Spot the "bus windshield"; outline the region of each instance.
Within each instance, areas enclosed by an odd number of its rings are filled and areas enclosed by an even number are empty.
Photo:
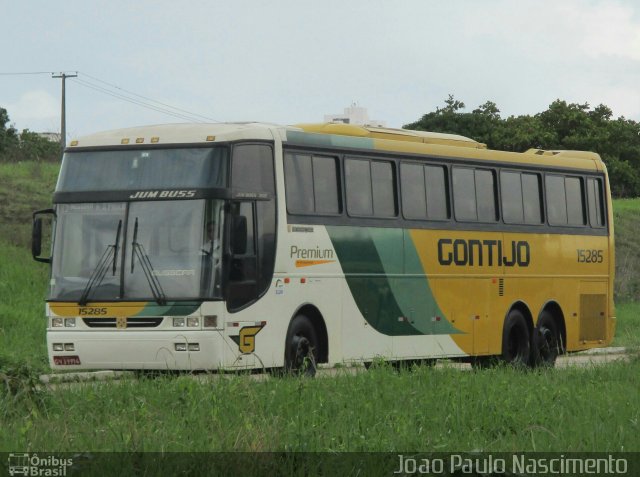
[[[223,146],[204,148],[200,147],[190,148],[89,151],[65,152],[59,178],[56,188],[57,192],[102,191],[133,190],[186,187],[195,188],[208,188],[225,187],[227,178],[228,148]]]
[[[178,201],[155,201],[124,203],[102,203],[60,204],[58,208],[54,247],[55,259],[53,263],[50,300],[78,301],[82,305],[88,301],[134,300],[162,302],[179,299],[220,298],[220,250],[223,215],[222,200],[182,200]]]

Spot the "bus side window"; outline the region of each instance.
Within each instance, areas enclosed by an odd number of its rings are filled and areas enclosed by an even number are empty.
[[[549,225],[557,225],[582,226],[586,224],[586,220],[585,209],[583,199],[583,178],[568,176],[567,177],[556,175],[547,174],[545,180]]]
[[[275,186],[273,166],[273,151],[270,146],[262,144],[241,144],[234,147],[233,152],[232,189],[250,192],[266,192],[274,194],[275,190]]]
[[[587,185],[590,225],[593,227],[601,227],[605,225],[604,216],[603,198],[602,187],[602,183],[601,179],[587,178]]]

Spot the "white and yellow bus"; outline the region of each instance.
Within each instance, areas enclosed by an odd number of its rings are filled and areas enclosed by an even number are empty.
[[[532,150],[522,153],[495,151],[463,136],[336,124],[305,124],[288,127],[248,123],[149,126],[96,134],[73,141],[66,150],[53,200],[54,208],[34,213],[34,258],[51,263],[51,278],[47,304],[47,345],[51,366],[57,369],[132,369],[223,370],[282,367],[314,374],[317,365],[368,363],[377,358],[395,362],[449,358],[480,364],[495,359],[531,365],[552,365],[559,353],[604,346],[612,341],[616,322],[613,301],[614,250],[611,202],[606,168],[597,153]],[[51,257],[40,255],[43,213],[54,217]]]

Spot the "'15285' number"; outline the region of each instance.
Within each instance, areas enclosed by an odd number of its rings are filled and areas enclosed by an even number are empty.
[[[578,263],[602,263],[604,259],[603,256],[604,251],[602,250],[582,249],[577,250]]]

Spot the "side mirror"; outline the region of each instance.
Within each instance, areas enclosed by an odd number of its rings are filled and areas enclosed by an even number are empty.
[[[33,222],[32,235],[32,255],[36,260],[36,257],[40,257],[41,253],[42,231],[42,219],[38,217],[39,218],[34,218]]]
[[[34,260],[45,263],[51,263],[51,257],[41,257],[42,249],[43,221],[38,215],[45,214],[55,217],[55,213],[53,209],[45,209],[33,213],[32,240],[32,245],[31,247]]]

